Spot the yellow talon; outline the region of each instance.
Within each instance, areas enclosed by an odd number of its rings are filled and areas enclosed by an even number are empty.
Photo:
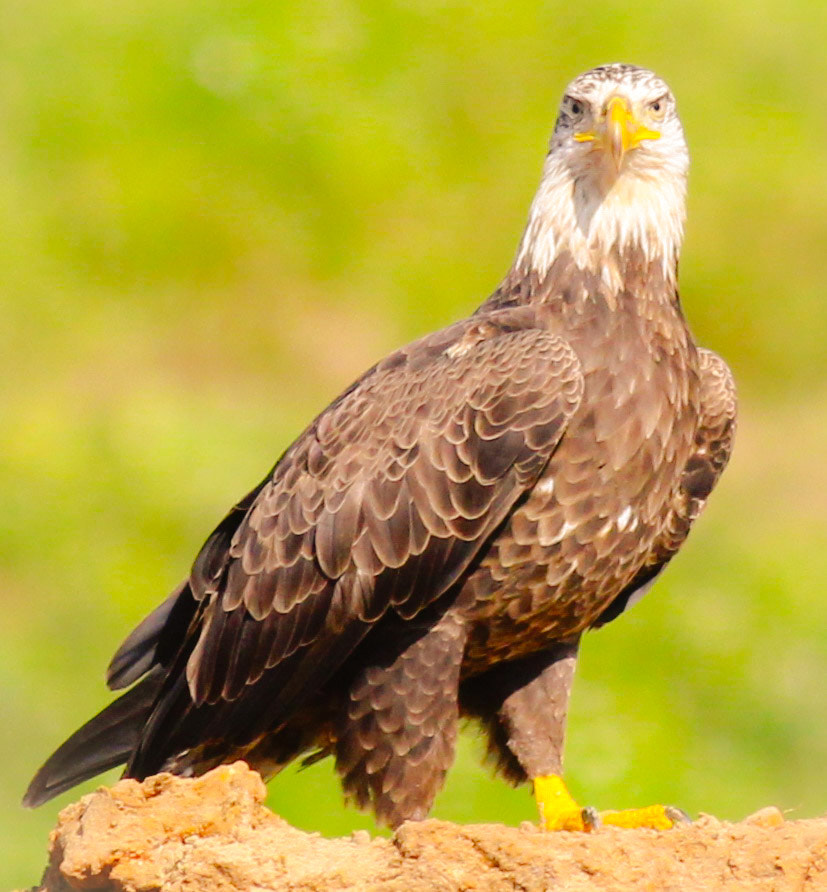
[[[565,830],[574,831],[593,831],[603,824],[626,828],[645,828],[665,830],[690,819],[679,809],[657,805],[633,809],[604,811],[598,814],[591,808],[581,808],[570,794],[561,777],[554,775],[538,777],[534,779],[534,794],[539,810],[542,829],[549,831]]]
[[[581,831],[587,828],[583,819],[582,810],[570,794],[561,777],[553,775],[534,778],[534,794],[539,810],[542,829],[550,831],[562,830]]]
[[[669,816],[670,809],[660,805],[654,805],[646,807],[622,810],[612,810],[601,812],[600,817],[602,823],[609,825],[626,828],[648,828],[662,830],[670,829],[675,826],[676,821]]]

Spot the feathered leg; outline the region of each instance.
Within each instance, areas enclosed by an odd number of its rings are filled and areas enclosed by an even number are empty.
[[[499,664],[490,670],[463,683],[460,693],[462,713],[481,720],[487,733],[489,756],[495,761],[498,771],[515,785],[540,776],[561,774],[568,702],[576,664],[578,644],[576,640],[559,642],[547,650],[516,661]]]
[[[562,777],[563,751],[567,712],[578,652],[578,640],[558,643],[548,650],[520,661],[500,666],[467,684],[462,693],[463,711],[483,719],[489,734],[489,750],[495,757],[501,771],[511,780],[518,783],[531,779],[542,825],[545,830],[591,830],[603,823],[626,827],[647,827],[666,829],[687,818],[680,810],[657,805],[639,809],[598,812],[592,808],[581,808],[568,791]]]
[[[562,773],[563,752],[568,704],[576,666],[578,641],[558,644],[531,668],[543,667],[536,677],[507,696],[499,707],[498,716],[507,734],[507,744],[529,778]]]
[[[408,625],[406,642],[392,651],[379,652],[367,667],[359,672],[351,686],[343,709],[335,744],[336,766],[347,794],[361,807],[372,806],[379,821],[394,827],[405,821],[425,818],[453,760],[458,718],[457,689],[466,633],[463,623],[452,614],[447,614],[429,629]],[[398,640],[395,634],[382,637],[391,642]]]

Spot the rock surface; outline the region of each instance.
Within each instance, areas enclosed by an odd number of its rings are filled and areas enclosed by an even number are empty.
[[[248,892],[358,889],[376,892],[413,892],[527,890],[715,890],[719,889],[794,890],[827,889],[827,818],[786,822],[776,808],[765,809],[738,825],[705,816],[695,823],[664,832],[606,828],[595,834],[570,833],[544,834],[533,828],[516,829],[499,825],[457,825],[433,820],[406,824],[389,840],[358,832],[349,838],[326,839],[299,831],[262,806],[267,792],[259,776],[240,761],[189,781],[164,774],[139,782],[127,780],[89,795],[64,810],[50,839],[50,862],[39,889],[54,892],[73,890],[112,890],[116,892]]]

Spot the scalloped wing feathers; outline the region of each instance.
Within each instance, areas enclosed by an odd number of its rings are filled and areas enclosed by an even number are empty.
[[[233,700],[247,686],[297,651],[321,640],[333,640],[350,624],[372,625],[390,609],[409,619],[451,587],[522,494],[531,487],[548,460],[583,393],[578,358],[562,338],[531,326],[531,314],[499,311],[486,319],[472,319],[419,341],[379,363],[317,419],[283,456],[268,481],[257,491],[231,538],[220,526],[197,558],[190,582],[195,598],[205,602],[186,672],[195,703]],[[327,673],[337,668],[325,659]]]

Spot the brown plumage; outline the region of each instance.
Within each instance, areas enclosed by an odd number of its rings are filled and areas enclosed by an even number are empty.
[[[473,316],[401,349],[373,367],[318,416],[288,449],[264,481],[232,509],[201,549],[189,578],[125,641],[109,668],[110,687],[135,686],[70,738],[39,771],[25,798],[31,806],[112,765],[126,762],[126,775],[141,778],[160,769],[191,775],[240,756],[270,775],[295,758],[333,756],[347,794],[391,825],[426,815],[453,759],[457,722],[462,714],[481,719],[500,769],[514,782],[560,771],[565,717],[580,635],[616,617],[651,584],[681,545],[728,460],[736,418],[732,377],[720,357],[695,347],[680,308],[674,279],[682,231],[686,149],[670,92],[650,71],[614,64],[575,79],[563,101],[541,184],[516,261],[503,283]]]

